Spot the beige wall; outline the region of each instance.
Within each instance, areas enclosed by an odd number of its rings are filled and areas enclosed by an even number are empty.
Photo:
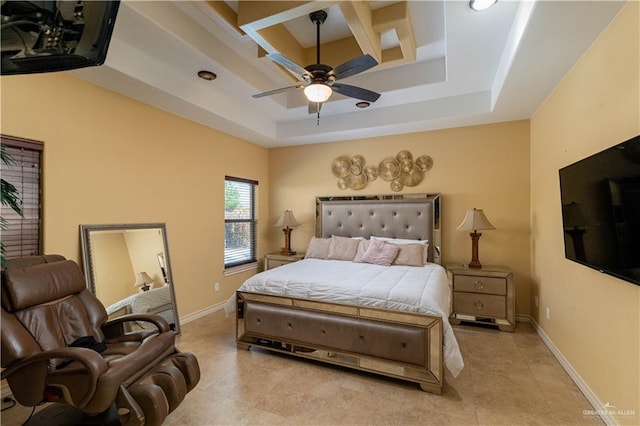
[[[640,287],[600,273],[564,258],[558,174],[558,169],[640,133],[639,39],[640,7],[639,2],[630,2],[544,103],[531,120],[531,162],[532,296],[539,296],[540,306],[531,308],[533,318],[604,405],[607,401],[619,410],[634,410],[635,416],[615,416],[620,424],[640,424]],[[546,307],[551,309],[550,320],[543,314]]]
[[[162,287],[164,284],[161,268],[156,254],[164,252],[162,231],[157,229],[147,229],[143,230],[128,231],[124,233],[126,244],[134,274],[133,281],[139,272],[146,272],[154,281],[150,286],[153,288]]]
[[[409,150],[415,158],[420,155],[430,155],[434,160],[434,165],[422,183],[412,188],[406,188],[400,193],[415,192],[440,192],[443,198],[443,261],[467,263],[471,260],[471,242],[468,232],[456,230],[467,210],[474,207],[484,209],[486,215],[497,229],[483,232],[480,242],[480,261],[486,265],[507,265],[514,269],[516,279],[517,313],[529,315],[529,121],[512,122],[333,143],[271,149],[269,163],[271,188],[270,217],[277,218],[284,209],[291,209],[301,225],[292,231],[292,250],[304,251],[315,229],[315,197],[331,195],[392,194],[389,183],[378,178],[361,191],[341,190],[337,187],[337,180],[331,172],[331,163],[337,156],[361,154],[369,164],[377,165],[384,157],[395,156],[401,149]],[[283,243],[282,230],[273,228],[271,250],[277,250]]]
[[[229,175],[258,180],[260,184],[259,218],[268,218],[268,153],[266,149],[176,116],[62,73],[1,77],[2,119],[1,133],[44,141],[44,252],[58,254],[80,261],[79,224],[165,222],[166,226],[176,295],[181,316],[192,314],[226,300],[250,273],[223,278],[224,221],[224,176]],[[268,220],[260,221],[259,239],[263,240],[267,232]],[[221,292],[214,293],[213,283],[221,282]]]
[[[106,307],[129,296],[134,293],[133,283],[135,282],[134,273],[128,253],[126,242],[122,233],[98,233],[91,236],[91,244],[94,254],[93,258],[94,268],[94,280],[96,284],[95,294]],[[95,257],[95,253],[101,254]]]

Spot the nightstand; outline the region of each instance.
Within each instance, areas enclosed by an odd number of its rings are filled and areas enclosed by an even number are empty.
[[[299,253],[292,255],[283,255],[279,253],[270,253],[265,255],[264,264],[264,269],[267,270],[286,264],[298,261],[304,258],[305,253]]]
[[[446,267],[453,289],[452,312],[450,316],[450,323],[459,325],[461,321],[476,323],[497,325],[500,330],[512,332],[515,330],[515,301],[513,272],[509,268],[501,266],[484,266],[480,269],[469,268],[459,264],[451,264]]]

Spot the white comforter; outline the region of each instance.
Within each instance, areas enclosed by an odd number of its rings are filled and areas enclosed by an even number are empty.
[[[385,266],[334,260],[306,259],[256,274],[247,280],[238,290],[242,291],[274,294],[292,297],[366,306],[400,311],[421,313],[440,316],[443,320],[445,365],[453,375],[457,376],[464,366],[458,344],[448,320],[451,301],[451,296],[446,271],[439,265],[430,263],[422,267],[398,266]],[[227,306],[233,310],[231,299]]]

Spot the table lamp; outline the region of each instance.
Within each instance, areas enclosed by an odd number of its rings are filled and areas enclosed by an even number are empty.
[[[152,278],[145,272],[141,272],[137,274],[136,283],[135,281],[134,287],[140,287],[144,291],[148,291],[150,288],[149,284],[151,284],[154,282]]]
[[[468,266],[470,268],[479,269],[482,267],[478,257],[478,247],[479,239],[482,234],[477,232],[479,230],[490,230],[495,228],[488,220],[484,214],[482,209],[474,209],[467,211],[464,219],[457,229],[462,230],[470,230],[474,231],[469,234],[472,240],[472,259]]]
[[[299,225],[295,218],[291,210],[285,210],[281,217],[279,219],[273,227],[282,227],[285,239],[285,244],[282,248],[280,254],[288,256],[296,254],[296,252],[291,251],[290,243],[290,239],[292,228]]]

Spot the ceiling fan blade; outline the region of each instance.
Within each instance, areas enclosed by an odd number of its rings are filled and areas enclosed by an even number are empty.
[[[290,89],[298,89],[304,87],[303,85],[296,85],[294,86],[290,86],[272,90],[270,91],[264,92],[257,94],[251,96],[254,98],[259,98],[276,94],[284,92]]]
[[[308,113],[311,114],[315,114],[320,112],[322,106],[322,102],[309,102],[308,107]]]
[[[332,73],[336,80],[346,78],[357,74],[367,70],[379,64],[371,55],[367,54],[348,61],[334,68]]]
[[[270,59],[276,63],[286,68],[292,72],[299,80],[305,82],[309,82],[313,78],[312,74],[308,72],[305,68],[297,64],[291,60],[282,55],[278,53],[272,53],[265,55]]]
[[[336,92],[343,95],[363,100],[370,102],[375,102],[381,95],[378,93],[362,88],[354,86],[339,83],[335,83],[330,87]]]

